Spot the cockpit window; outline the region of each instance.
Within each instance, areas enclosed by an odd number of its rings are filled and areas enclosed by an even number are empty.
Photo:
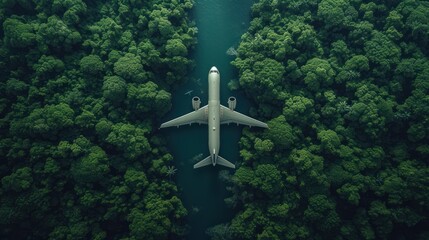
[[[211,70],[210,73],[218,73],[218,71],[216,70]]]

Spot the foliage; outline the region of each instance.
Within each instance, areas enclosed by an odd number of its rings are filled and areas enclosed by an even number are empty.
[[[419,0],[387,1],[337,0],[283,1],[260,1],[256,2],[252,8],[252,20],[248,31],[243,35],[233,64],[239,72],[239,85],[256,104],[255,112],[268,123],[269,129],[262,131],[245,130],[240,142],[240,155],[244,158],[230,181],[231,196],[225,200],[237,212],[230,222],[211,228],[209,232],[214,240],[226,236],[237,239],[427,239],[429,234],[425,228],[429,221],[428,188],[429,184],[427,163],[429,134],[428,72],[429,73],[427,24],[429,3]]]
[[[189,18],[192,1],[122,1],[43,0],[39,1],[23,0],[5,0],[0,3],[0,16],[2,27],[0,34],[0,72],[4,80],[0,84],[0,157],[2,161],[0,168],[0,239],[184,239],[187,211],[178,197],[178,189],[168,175],[174,174],[175,170],[167,167],[171,166],[172,156],[167,153],[164,144],[156,134],[159,118],[169,110],[171,105],[171,89],[184,80],[193,63],[189,58],[189,53],[196,43],[196,30]],[[158,109],[157,114],[150,114]]]

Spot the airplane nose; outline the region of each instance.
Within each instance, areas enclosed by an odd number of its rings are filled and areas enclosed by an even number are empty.
[[[219,73],[218,69],[214,66],[210,69],[209,73],[217,73],[218,74]]]

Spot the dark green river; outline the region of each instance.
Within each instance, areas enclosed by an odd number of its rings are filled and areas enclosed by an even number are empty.
[[[201,99],[203,106],[207,104],[207,78],[209,69],[213,66],[217,67],[221,75],[221,104],[227,106],[227,97],[232,96],[237,96],[237,110],[247,115],[250,104],[242,93],[229,91],[227,85],[230,80],[238,78],[230,63],[235,57],[227,54],[227,50],[231,47],[237,47],[241,36],[248,28],[250,17],[250,10],[253,0],[196,0],[193,11],[193,16],[198,28],[198,44],[193,54],[196,65],[194,72],[189,76],[189,80],[187,84],[179,88],[173,94],[173,109],[165,116],[166,121],[192,111],[191,98],[198,95]],[[164,129],[168,138],[168,144],[174,158],[174,162],[178,170],[175,179],[181,192],[181,197],[186,207],[189,211],[188,221],[191,228],[188,239],[194,240],[210,239],[205,233],[207,228],[231,220],[232,212],[224,202],[224,198],[228,197],[228,193],[225,189],[225,185],[218,177],[219,171],[227,169],[220,166],[214,167],[210,166],[194,170],[193,164],[208,156],[208,133],[207,126],[195,124],[191,126],[185,126],[178,128],[170,128]],[[242,128],[235,125],[221,126],[221,138],[220,155],[233,163],[239,162],[238,143]],[[191,94],[185,94],[191,90]]]

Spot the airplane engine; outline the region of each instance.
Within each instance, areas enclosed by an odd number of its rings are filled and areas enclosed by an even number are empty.
[[[231,96],[231,97],[228,98],[228,105],[230,109],[234,111],[234,110],[236,107],[236,98]]]
[[[201,102],[199,97],[196,96],[192,98],[192,105],[194,110],[197,111],[200,107]]]

